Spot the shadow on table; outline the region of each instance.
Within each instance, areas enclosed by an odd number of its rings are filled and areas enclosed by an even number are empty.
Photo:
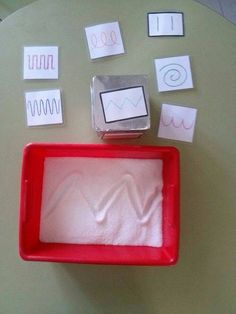
[[[137,277],[138,268],[136,267],[117,266],[77,265],[68,265],[56,265],[54,269],[58,274],[58,279],[60,283],[64,288],[73,298],[73,303],[77,298],[78,308],[81,306],[81,298],[83,302],[88,304],[89,308],[87,308],[88,313],[91,313],[91,308],[94,309],[94,313],[137,313],[137,308],[139,313],[149,313],[149,307],[145,300],[146,297]],[[66,276],[67,282],[65,287],[63,277]]]

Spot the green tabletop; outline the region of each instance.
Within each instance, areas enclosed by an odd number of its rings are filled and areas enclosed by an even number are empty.
[[[235,169],[236,155],[235,137],[236,133],[236,72],[236,29],[234,25],[194,1],[182,0],[177,1],[165,0],[118,0],[40,0],[12,14],[0,24],[0,122],[0,298],[0,313],[126,313],[197,314],[201,313],[224,314],[236,314],[236,208],[235,203],[236,173]],[[79,265],[23,262],[18,255],[18,224],[22,149],[28,142],[52,142],[95,143],[101,142],[91,127],[89,86],[93,75],[112,75],[147,74],[149,78],[152,124],[150,131],[140,139],[115,142],[132,144],[173,145],[180,149],[181,155],[181,246],[179,263],[173,267],[142,267]],[[61,126],[30,128],[26,126],[24,91],[60,88],[62,92],[65,123]],[[193,144],[160,139],[157,134],[162,103],[181,104],[198,109],[196,128]],[[116,20],[120,21],[127,54],[90,62],[84,34],[84,26]],[[181,55],[191,55],[194,89],[182,91],[158,93],[154,69],[154,58]],[[23,81],[23,47],[28,45],[57,45],[60,50],[60,71],[59,80],[33,81]],[[146,13],[161,10],[176,10],[185,12],[185,37],[173,38],[147,38]]]

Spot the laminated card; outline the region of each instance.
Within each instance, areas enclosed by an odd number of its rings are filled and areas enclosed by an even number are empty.
[[[92,111],[93,128],[97,131],[98,135],[103,138],[127,138],[140,137],[146,130],[150,128],[150,120],[149,97],[147,86],[147,76],[143,75],[127,75],[123,76],[97,76],[93,78],[91,89]]]
[[[115,22],[108,23],[91,26],[85,28],[85,30],[90,56],[91,59],[95,59],[115,55],[122,54],[125,52],[119,24],[116,20]]]
[[[197,109],[193,108],[186,107],[167,104],[163,104],[162,107],[161,115],[158,133],[158,137],[176,140],[184,141],[188,142],[192,142],[194,133],[196,117],[197,113]]]
[[[185,89],[189,89],[193,88],[192,74],[191,69],[190,60],[189,56],[179,56],[177,57],[163,58],[155,60],[155,64],[157,81],[158,89],[159,92],[179,90]]]
[[[52,124],[63,124],[62,110],[60,90],[48,90],[46,91],[34,91],[25,93],[25,101],[27,120],[27,125],[30,126],[51,125]]]
[[[58,46],[35,46],[33,47],[24,47],[24,66],[23,70],[24,74],[23,75],[24,79],[58,79]]]
[[[170,36],[184,36],[184,32],[183,13],[181,12],[150,12],[152,13],[148,13],[148,35],[149,37]]]

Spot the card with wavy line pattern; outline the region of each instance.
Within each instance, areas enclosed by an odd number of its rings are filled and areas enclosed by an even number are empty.
[[[159,59],[155,59],[155,63],[157,83],[159,92],[171,91],[176,90],[189,89],[193,88],[193,84],[190,60],[189,56],[180,56],[176,57],[164,58]]]
[[[102,105],[105,121],[107,123],[137,118],[139,117],[143,117],[148,115],[147,106],[143,86],[136,86],[132,87],[102,92],[100,93],[100,97]]]
[[[63,124],[62,108],[60,90],[46,90],[48,91],[43,91],[25,92],[25,101],[27,121],[27,125],[30,126],[51,125],[54,124]]]
[[[159,128],[158,133],[158,137],[188,142],[192,142],[194,133],[196,119],[197,113],[197,109],[193,108],[186,107],[167,104],[163,104],[161,114]]]

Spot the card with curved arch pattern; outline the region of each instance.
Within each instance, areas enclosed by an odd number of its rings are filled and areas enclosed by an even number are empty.
[[[197,109],[193,108],[186,107],[167,104],[163,104],[161,114],[159,128],[158,133],[158,137],[189,142],[192,142],[194,133],[196,119],[197,113]]]

